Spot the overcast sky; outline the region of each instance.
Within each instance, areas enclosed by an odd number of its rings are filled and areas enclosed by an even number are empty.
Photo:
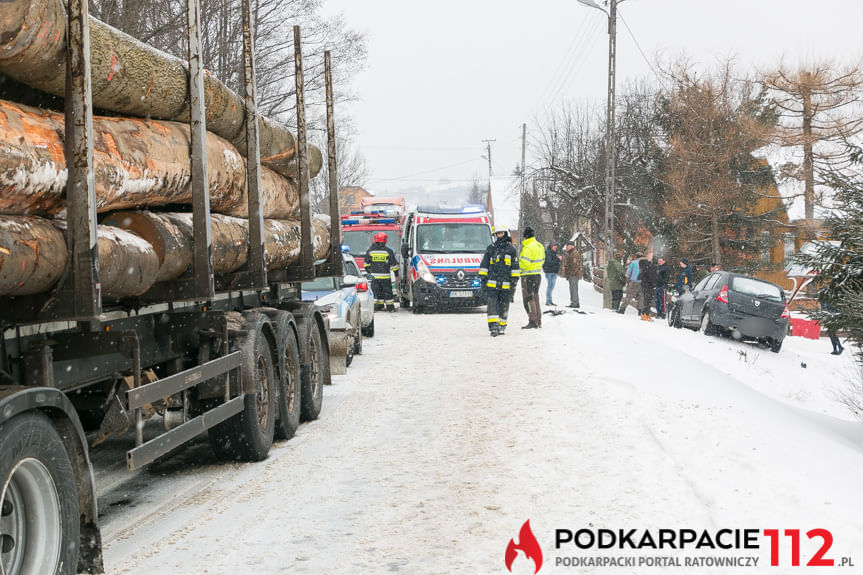
[[[343,13],[349,26],[367,34],[368,64],[354,84],[360,100],[347,106],[359,132],[356,142],[373,174],[367,188],[382,195],[407,187],[430,186],[442,180],[486,180],[488,173],[484,140],[492,138],[492,168],[495,176],[509,175],[521,160],[521,123],[527,123],[528,141],[542,116],[565,100],[596,103],[604,110],[607,86],[608,58],[607,15],[572,0],[434,0],[325,0],[326,11]],[[826,57],[845,63],[863,56],[863,0],[626,0],[618,5],[617,62],[617,90],[636,78],[652,77],[651,65],[657,53],[677,55],[683,52],[706,67],[732,53],[743,67],[769,67],[784,57],[787,62]]]

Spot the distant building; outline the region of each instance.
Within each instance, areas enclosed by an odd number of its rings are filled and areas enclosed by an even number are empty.
[[[362,210],[361,203],[363,198],[371,197],[374,195],[363,188],[358,186],[348,186],[340,189],[339,193],[340,215],[349,214],[353,210]]]

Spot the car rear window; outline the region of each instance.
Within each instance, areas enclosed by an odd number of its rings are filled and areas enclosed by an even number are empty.
[[[733,277],[730,288],[736,292],[766,300],[778,302],[784,301],[784,293],[780,286],[752,278],[744,277]]]

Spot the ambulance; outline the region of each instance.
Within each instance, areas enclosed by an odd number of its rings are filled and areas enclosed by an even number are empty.
[[[430,309],[455,306],[468,307],[485,305],[485,298],[481,291],[482,282],[478,272],[485,250],[492,241],[492,230],[488,213],[481,205],[468,205],[460,207],[420,207],[406,215],[402,235],[401,253],[405,271],[401,274],[399,287],[402,307],[410,307],[415,314]]]

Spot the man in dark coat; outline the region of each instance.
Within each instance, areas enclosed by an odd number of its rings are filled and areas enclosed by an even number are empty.
[[[651,308],[654,298],[654,294],[657,283],[657,272],[656,265],[653,261],[653,252],[649,251],[644,257],[639,260],[639,274],[638,276],[641,281],[642,297],[642,304],[640,312],[642,321],[652,321],[651,314]]]
[[[656,309],[658,318],[665,318],[667,313],[666,304],[666,293],[670,276],[670,268],[663,257],[657,258],[657,281],[655,299]]]
[[[687,291],[691,291],[693,282],[693,274],[692,269],[687,258],[683,257],[679,261],[679,267],[676,285],[676,289],[679,296]]]
[[[516,284],[519,280],[520,274],[518,255],[509,237],[508,228],[504,225],[499,225],[494,228],[495,236],[495,241],[487,247],[478,272],[482,279],[487,301],[487,321],[491,337],[505,334],[507,323],[508,312]]]
[[[581,252],[575,248],[573,241],[567,241],[565,248],[564,275],[567,279],[569,284],[570,302],[567,307],[578,309],[580,307],[578,284],[583,274],[583,262]]]
[[[606,267],[606,274],[612,298],[611,309],[616,310],[619,308],[626,280],[625,271],[620,261],[616,258],[612,258],[608,263]]]
[[[374,307],[375,311],[385,309],[391,312],[395,311],[395,303],[392,288],[391,274],[395,274],[396,281],[398,281],[399,264],[394,253],[386,244],[387,236],[385,232],[377,232],[374,237],[374,242],[364,255],[364,270],[372,276],[372,291],[374,295]]]
[[[558,252],[558,242],[552,241],[548,246],[546,250],[546,258],[543,264],[542,269],[547,281],[546,298],[546,306],[557,306],[553,302],[552,294],[561,265],[561,257]]]

